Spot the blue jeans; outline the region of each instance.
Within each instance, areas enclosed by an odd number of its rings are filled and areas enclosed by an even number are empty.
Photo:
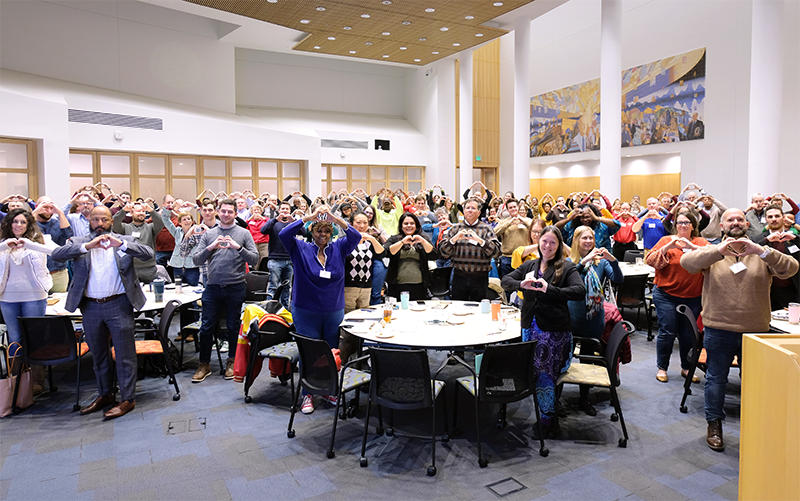
[[[681,368],[687,371],[690,367],[688,359],[688,354],[692,347],[694,334],[692,329],[685,317],[677,312],[676,307],[681,304],[686,304],[697,318],[702,310],[701,297],[689,298],[682,298],[670,295],[656,286],[653,290],[653,300],[656,310],[658,321],[658,337],[656,347],[658,369],[666,371],[669,366],[670,358],[676,337],[678,337]]]
[[[339,344],[339,328],[344,316],[344,309],[327,312],[321,312],[314,310],[304,309],[300,308],[295,305],[292,311],[292,315],[296,332],[301,335],[316,339],[324,339],[331,348],[338,348]]]
[[[712,421],[718,419],[724,420],[725,416],[724,408],[725,390],[732,361],[734,356],[738,356],[739,366],[742,367],[742,333],[711,328],[706,325],[705,329],[704,344],[707,354],[707,366],[705,388],[705,416],[707,421]]]
[[[213,336],[216,331],[221,313],[224,307],[226,317],[227,339],[230,348],[228,360],[234,359],[236,350],[240,325],[241,311],[246,295],[246,282],[226,286],[211,284],[207,285],[202,294],[202,319],[199,333],[200,349],[199,362],[204,363],[209,363],[211,358]]]
[[[290,259],[269,259],[267,263],[267,267],[270,273],[267,291],[267,296],[268,300],[274,299],[274,295],[281,283],[288,281],[290,285],[281,291],[280,303],[289,310],[291,297],[291,285],[293,277],[293,268]]]
[[[0,310],[2,310],[3,317],[7,327],[9,345],[14,342],[21,343],[21,329],[18,321],[18,317],[44,316],[46,312],[46,299],[41,300],[25,302],[0,302]],[[7,355],[12,356],[16,355],[16,347]]]
[[[381,304],[382,300],[381,295],[387,273],[387,269],[382,259],[377,259],[373,261],[372,274],[372,287],[370,299],[370,305],[374,305]]]
[[[507,274],[512,272],[513,270],[511,266],[512,259],[511,257],[501,256],[500,261],[499,278],[503,278]]]
[[[199,268],[174,268],[174,278],[181,278],[184,284],[192,286],[197,286],[199,282],[200,273]]]

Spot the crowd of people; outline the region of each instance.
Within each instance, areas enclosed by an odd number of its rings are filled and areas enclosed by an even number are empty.
[[[800,208],[785,194],[754,194],[745,210],[731,208],[693,182],[678,194],[663,192],[654,197],[612,201],[598,190],[554,196],[496,194],[477,181],[458,198],[449,196],[439,184],[416,193],[384,188],[371,195],[362,190],[333,192],[313,200],[299,190],[284,196],[249,191],[216,194],[207,189],[189,201],[166,195],[159,204],[151,198],[137,199],[102,182],[80,188],[62,208],[46,195],[35,201],[13,194],[0,201],[0,306],[11,343],[20,339],[17,317],[44,315],[48,293],[67,292],[67,310],[82,311],[85,335],[93,356],[99,396],[80,412],[85,415],[112,406],[104,415],[114,419],[134,408],[136,368],[132,318],[145,301],[140,286],[159,278],[203,286],[198,367],[191,380],[198,384],[210,376],[213,334],[221,318],[227,323],[228,345],[235,347],[246,290],[245,274],[253,270],[269,271],[267,297],[291,311],[297,331],[340,348],[344,361],[357,350],[355,341],[338,328],[346,313],[407,293],[412,301],[428,299],[432,268],[451,268],[449,299],[479,302],[488,296],[490,277],[498,278],[509,300],[521,307],[522,340],[535,340],[546,349],[537,350],[537,389],[544,434],[558,434],[556,378],[569,367],[574,336],[601,338],[607,318],[620,318],[608,299],[609,287],[624,280],[618,263],[641,244],[647,264],[654,268],[653,302],[657,313],[656,380],[666,382],[675,338],[678,342],[682,376],[687,377],[693,330],[674,311],[682,303],[704,321],[708,359],[705,396],[709,447],[721,451],[724,392],[731,360],[741,353],[741,332],[768,331],[769,313],[800,300],[800,227],[794,219]],[[109,339],[115,347],[121,402],[115,403],[108,351]],[[586,414],[596,414],[584,386],[579,405]],[[235,350],[229,350],[224,378],[233,379]],[[304,395],[301,412],[314,412],[313,395]],[[41,392],[44,372],[34,372],[34,391]]]

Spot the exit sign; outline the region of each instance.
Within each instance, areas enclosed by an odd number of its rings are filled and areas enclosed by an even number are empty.
[[[482,156],[477,156],[476,155],[475,160],[479,162],[482,161]]]

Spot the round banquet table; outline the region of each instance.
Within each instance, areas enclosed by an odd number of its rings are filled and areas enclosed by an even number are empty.
[[[383,324],[383,305],[376,305],[369,308],[353,311],[345,315],[341,327],[351,334],[369,342],[421,348],[440,349],[451,349],[490,344],[511,340],[520,336],[520,311],[512,307],[503,307],[500,314],[506,318],[505,322],[499,321],[492,321],[490,313],[481,313],[480,303],[457,301],[437,301],[433,300],[421,305],[412,300],[407,310],[401,309],[399,302],[395,306],[391,322]]]

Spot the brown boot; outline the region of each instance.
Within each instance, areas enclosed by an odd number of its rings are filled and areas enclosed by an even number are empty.
[[[707,435],[707,444],[712,450],[720,452],[724,450],[722,426],[721,420],[717,419],[708,422]]]
[[[44,384],[46,379],[47,371],[47,367],[40,365],[33,365],[31,366],[33,385],[33,395],[36,396],[40,394],[44,391]]]

